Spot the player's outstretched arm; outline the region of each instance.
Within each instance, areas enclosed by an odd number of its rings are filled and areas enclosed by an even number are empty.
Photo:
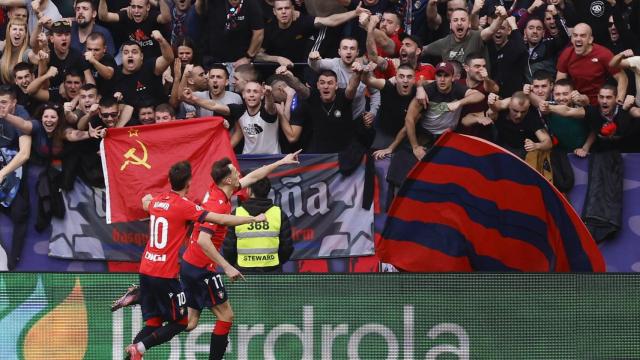
[[[302,150],[299,150],[295,152],[288,154],[283,158],[272,163],[261,167],[251,172],[245,176],[240,179],[240,184],[241,188],[245,188],[256,182],[261,179],[267,176],[277,168],[281,166],[293,164],[299,164],[298,155]]]
[[[234,226],[246,224],[254,222],[261,222],[266,221],[265,215],[261,213],[257,216],[248,216],[250,217],[242,216],[238,216],[209,212],[206,217],[204,221],[222,225],[227,226]]]

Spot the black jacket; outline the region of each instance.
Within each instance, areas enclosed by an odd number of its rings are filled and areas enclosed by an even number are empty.
[[[291,234],[291,226],[287,215],[280,208],[281,214],[281,225],[279,237],[279,247],[278,254],[280,265],[276,266],[259,268],[245,268],[237,265],[237,238],[234,227],[230,227],[224,240],[222,248],[224,258],[242,272],[247,273],[257,273],[278,272],[282,272],[282,264],[288,261],[292,254],[294,249]],[[271,199],[263,199],[251,198],[242,204],[250,215],[255,216],[264,213],[272,207],[275,206]]]

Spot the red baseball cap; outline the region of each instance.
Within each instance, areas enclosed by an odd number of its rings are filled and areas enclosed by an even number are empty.
[[[440,72],[445,72],[447,75],[452,76],[454,75],[454,69],[453,65],[449,62],[443,62],[445,61],[438,63],[436,67],[436,74]]]

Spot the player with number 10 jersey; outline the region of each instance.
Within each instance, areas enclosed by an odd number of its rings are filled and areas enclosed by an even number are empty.
[[[179,271],[179,250],[185,239],[191,221],[202,223],[209,212],[174,192],[168,192],[155,197],[151,201],[149,206],[150,222],[150,239],[143,253],[139,273],[162,278],[177,278]]]

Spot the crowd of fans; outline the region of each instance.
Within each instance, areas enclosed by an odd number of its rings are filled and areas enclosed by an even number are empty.
[[[548,171],[547,153],[573,153],[581,157],[603,151],[636,151],[640,145],[637,129],[640,102],[633,98],[640,80],[639,40],[640,6],[637,0],[126,0],[74,0],[75,16],[63,17],[52,0],[0,0],[3,12],[0,49],[0,148],[3,160],[0,178],[4,192],[8,178],[20,184],[21,176],[12,175],[28,161],[46,165],[62,163],[59,187],[69,189],[78,175],[93,186],[103,186],[98,142],[108,128],[157,123],[215,115],[223,116],[233,145],[240,154],[279,154],[303,148],[306,153],[366,152],[377,158],[392,157],[387,180],[397,189],[409,170],[443,132],[450,130],[477,136],[496,143]],[[15,221],[14,237],[23,236],[29,195],[20,187],[9,206],[0,206]]]

